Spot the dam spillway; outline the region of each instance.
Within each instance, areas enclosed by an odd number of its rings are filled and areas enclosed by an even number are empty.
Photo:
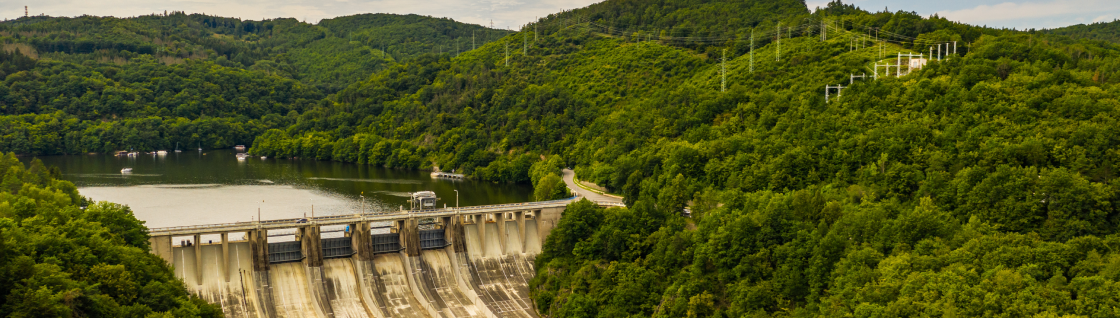
[[[563,211],[563,206],[531,209],[511,209],[506,212],[458,213],[447,215],[416,215],[389,221],[380,219],[375,222],[349,221],[342,238],[322,238],[319,227],[339,224],[297,223],[291,228],[271,227],[290,231],[294,228],[294,242],[269,242],[269,229],[250,229],[239,240],[229,240],[226,236],[239,237],[235,232],[224,232],[228,225],[214,230],[199,230],[192,234],[155,229],[152,235],[152,252],[171,262],[176,274],[193,294],[220,306],[227,317],[538,317],[529,294],[529,282],[535,274],[534,261],[545,238]],[[210,235],[221,231],[222,241],[199,245],[202,235]],[[180,242],[185,240],[197,243],[185,246],[170,246],[171,241]]]

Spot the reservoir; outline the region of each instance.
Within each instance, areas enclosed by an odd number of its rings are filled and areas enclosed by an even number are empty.
[[[45,156],[39,158],[48,166],[57,166],[63,172],[63,179],[76,183],[82,195],[98,201],[109,201],[130,206],[136,216],[150,228],[251,221],[259,216],[265,220],[345,214],[349,213],[386,211],[408,208],[407,198],[411,192],[433,191],[440,197],[437,206],[455,206],[457,189],[460,206],[525,202],[531,200],[532,188],[526,184],[503,184],[473,180],[433,179],[428,171],[387,169],[373,166],[337,162],[250,157],[239,161],[234,150],[191,150],[179,153],[169,152],[165,155],[142,154],[135,156],[91,155]],[[132,173],[121,173],[122,168],[132,168]],[[26,162],[30,157],[20,158]]]

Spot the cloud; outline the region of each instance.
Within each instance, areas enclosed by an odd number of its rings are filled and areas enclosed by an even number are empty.
[[[806,5],[809,10],[812,11],[816,10],[818,8],[823,8],[827,6],[829,2],[830,1],[818,1],[815,0],[811,1],[806,1]]]
[[[1075,0],[1071,1],[1031,2],[1018,3],[1006,2],[992,5],[984,4],[970,8],[955,10],[945,10],[937,12],[938,15],[952,20],[976,24],[1004,24],[1000,22],[1012,22],[1030,19],[1061,18],[1077,20],[1083,20],[1107,11],[1120,11],[1120,1],[1110,0],[1106,1],[1098,0]]]

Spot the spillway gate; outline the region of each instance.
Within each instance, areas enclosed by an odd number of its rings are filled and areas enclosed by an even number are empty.
[[[321,241],[323,256],[325,258],[331,258],[348,257],[354,254],[352,246],[352,239],[349,237],[341,237],[339,238],[325,238]]]
[[[430,249],[443,248],[447,246],[446,240],[444,236],[445,231],[442,229],[433,229],[431,230],[420,230],[419,232],[421,249]]]
[[[372,244],[372,253],[395,253],[401,250],[400,238],[398,234],[392,233],[387,234],[375,234],[371,236]]]
[[[303,256],[301,250],[301,243],[297,240],[292,242],[286,242],[268,243],[268,255],[269,263],[281,263],[298,261],[302,260]]]

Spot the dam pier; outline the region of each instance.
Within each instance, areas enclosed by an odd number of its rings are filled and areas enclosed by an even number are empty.
[[[535,274],[533,262],[549,232],[555,227],[566,206],[575,199],[553,201],[318,217],[161,228],[150,230],[151,251],[168,262],[191,291],[207,301],[220,305],[227,317],[538,317],[529,296],[528,282]],[[202,245],[202,235],[220,235],[220,241]],[[269,237],[294,236],[295,240],[270,242]],[[323,237],[325,232],[342,232],[341,237]],[[616,202],[598,202],[602,205],[616,206]],[[189,240],[194,244],[174,244]],[[346,230],[329,230],[342,227]]]

